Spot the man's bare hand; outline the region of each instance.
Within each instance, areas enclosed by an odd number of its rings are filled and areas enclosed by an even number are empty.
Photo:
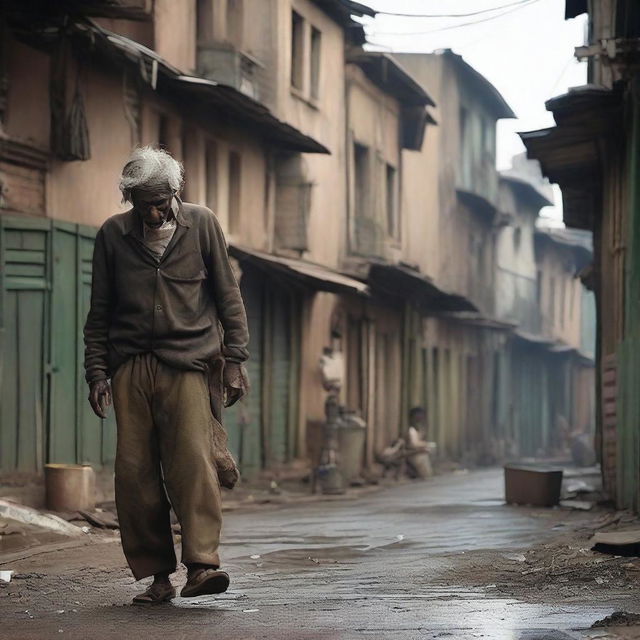
[[[108,380],[100,380],[91,384],[90,388],[89,401],[94,412],[100,419],[106,419],[108,409],[112,403],[112,393],[110,384]]]
[[[223,381],[226,398],[225,407],[230,407],[245,396],[249,389],[249,381],[244,365],[232,362],[227,362],[224,368]]]

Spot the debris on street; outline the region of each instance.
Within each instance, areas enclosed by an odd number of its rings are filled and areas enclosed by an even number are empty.
[[[7,583],[11,582],[11,580],[14,574],[14,571],[10,570],[3,570],[1,571],[0,572],[0,581]]]
[[[56,515],[41,512],[35,509],[0,499],[0,516],[26,524],[35,526],[50,530],[57,533],[69,536],[77,536],[82,535],[85,531],[81,528],[71,524]]]

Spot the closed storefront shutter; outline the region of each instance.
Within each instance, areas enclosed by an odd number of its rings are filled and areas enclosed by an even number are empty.
[[[289,409],[292,365],[291,350],[291,335],[292,311],[289,297],[285,291],[274,290],[269,298],[270,314],[269,367],[268,385],[269,417],[267,424],[267,466],[285,463],[289,458]]]
[[[251,385],[250,393],[243,401],[226,410],[224,416],[224,425],[228,433],[230,449],[240,464],[241,472],[248,477],[262,469],[262,388],[263,372],[262,357],[264,341],[263,336],[264,279],[261,272],[248,268],[242,272],[241,290],[246,309],[250,334],[249,352],[250,358],[246,365]]]
[[[91,464],[96,467],[113,462],[115,455],[115,421],[112,409],[107,420],[103,422],[94,415],[87,400],[88,389],[84,379],[83,357],[84,349],[82,330],[90,304],[92,258],[95,230],[89,227],[57,222],[52,231],[53,271],[51,333],[51,372],[50,432],[49,461],[60,463],[74,462]]]
[[[0,323],[3,335],[0,357],[2,372],[0,376],[0,468],[4,471],[40,471],[45,461],[46,370],[47,334],[47,308],[49,281],[48,239],[48,222],[36,220],[19,220],[0,218]]]
[[[108,420],[100,421],[92,412],[87,400],[88,390],[84,380],[82,330],[90,302],[91,268],[95,229],[69,223],[2,216],[0,222],[0,364],[0,471],[40,471],[44,463],[90,463],[96,468],[112,464],[115,454],[115,421],[112,411]]]

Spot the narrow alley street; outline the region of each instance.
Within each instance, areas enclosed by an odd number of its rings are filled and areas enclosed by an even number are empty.
[[[128,604],[140,587],[127,572],[117,539],[38,555],[0,567],[17,571],[14,580],[0,590],[1,636],[23,640],[49,638],[222,638],[226,640],[262,638],[336,638],[447,638],[536,639],[637,637],[589,627],[615,611],[640,612],[636,586],[617,582],[603,569],[594,574],[592,567],[627,561],[587,551],[590,534],[607,513],[505,507],[500,469],[437,477],[430,482],[400,485],[359,499],[260,508],[229,513],[225,519],[223,561],[233,580],[228,594],[191,600],[177,598],[170,604],[145,610]],[[566,570],[549,573],[544,566],[560,562],[567,549],[587,557],[588,565],[577,573]]]

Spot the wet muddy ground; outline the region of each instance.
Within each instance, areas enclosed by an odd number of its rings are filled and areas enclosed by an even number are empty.
[[[100,542],[38,554],[0,567],[18,572],[9,586],[0,587],[0,638],[195,638],[254,639],[448,638],[464,640],[470,638],[549,640],[572,638],[640,638],[638,619],[629,615],[611,619],[619,626],[591,626],[618,611],[640,614],[640,573],[629,558],[619,559],[589,551],[588,539],[607,513],[508,507],[502,503],[503,492],[501,471],[484,471],[467,474],[443,476],[429,482],[403,485],[353,500],[312,503],[228,513],[225,517],[223,560],[233,579],[230,591],[222,596],[186,600],[177,598],[170,604],[148,609],[130,606],[130,598],[142,588],[128,575],[116,536],[107,534],[93,538]],[[183,570],[176,575],[176,585],[184,580]]]

